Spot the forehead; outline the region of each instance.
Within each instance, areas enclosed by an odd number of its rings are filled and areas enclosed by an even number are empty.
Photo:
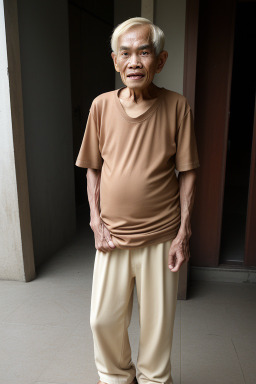
[[[143,44],[152,44],[151,35],[151,30],[149,26],[147,25],[134,25],[136,26],[130,28],[118,38],[118,48],[121,46],[139,46]]]

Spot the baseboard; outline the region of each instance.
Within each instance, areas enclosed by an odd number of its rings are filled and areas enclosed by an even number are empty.
[[[190,266],[190,280],[212,281],[219,282],[224,282],[247,283],[256,283],[256,268],[252,268],[224,266],[220,266],[215,268],[211,267],[200,267]]]

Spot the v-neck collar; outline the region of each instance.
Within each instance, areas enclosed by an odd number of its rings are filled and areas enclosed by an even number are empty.
[[[130,122],[134,122],[135,123],[140,122],[146,119],[156,110],[160,103],[162,97],[164,93],[165,89],[164,87],[161,88],[161,92],[155,101],[145,112],[140,115],[136,117],[132,117],[127,114],[121,103],[118,95],[122,89],[126,88],[127,87],[122,87],[114,91],[114,93],[115,103],[123,118],[128,121]]]

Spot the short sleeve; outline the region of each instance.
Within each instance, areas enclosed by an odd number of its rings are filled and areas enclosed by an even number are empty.
[[[98,133],[97,124],[95,120],[92,111],[92,107],[89,113],[85,130],[83,138],[79,152],[76,160],[75,165],[79,167],[86,168],[101,169],[103,161],[99,148],[99,137]]]
[[[186,112],[179,125],[177,130],[176,139],[176,151],[175,158],[176,170],[181,171],[179,172],[190,170],[196,168],[200,166],[197,147],[196,138],[194,128],[193,117],[191,109],[190,110],[190,106],[187,112]]]

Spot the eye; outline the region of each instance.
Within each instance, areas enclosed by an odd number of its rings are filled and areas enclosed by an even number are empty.
[[[146,51],[143,51],[142,54],[144,56],[148,55],[150,53]]]
[[[124,56],[128,56],[128,53],[126,52],[122,52],[121,55]]]

